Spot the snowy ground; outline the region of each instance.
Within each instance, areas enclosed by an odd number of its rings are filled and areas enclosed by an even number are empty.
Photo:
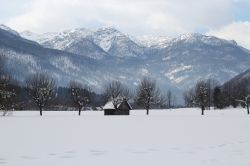
[[[206,116],[201,116],[199,110],[195,109],[178,109],[176,110],[151,110],[149,116],[145,116],[145,111],[133,111],[131,116],[103,116],[103,112],[84,112],[81,117],[77,116],[77,112],[45,112],[43,117],[39,117],[39,112],[14,112],[12,116],[4,117],[0,117],[1,134],[0,141],[0,165],[13,166],[80,166],[84,165],[91,166],[168,166],[190,166],[250,166],[250,118],[244,109],[231,109],[205,112]]]

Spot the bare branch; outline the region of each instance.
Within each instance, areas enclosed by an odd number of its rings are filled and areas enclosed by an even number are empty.
[[[32,76],[26,80],[26,89],[28,93],[28,94],[31,98],[36,104],[39,108],[40,112],[41,117],[42,115],[42,111],[43,109],[51,99],[55,97],[56,91],[56,83],[54,79],[43,73],[39,73]]]

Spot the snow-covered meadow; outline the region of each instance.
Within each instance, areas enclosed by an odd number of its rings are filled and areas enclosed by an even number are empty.
[[[231,109],[211,111],[206,111],[204,116],[200,116],[200,109],[150,110],[150,116],[145,116],[145,110],[136,110],[132,111],[130,116],[104,116],[102,111],[86,111],[79,117],[76,112],[44,112],[44,116],[40,117],[38,111],[33,111],[13,112],[11,116],[0,117],[1,134],[0,141],[0,165],[11,166],[80,166],[84,165],[91,166],[98,166],[102,165],[106,166],[153,166],[151,165],[162,166],[170,165],[173,166],[202,166],[206,165],[217,166],[250,166],[250,116],[248,116],[245,109],[237,108],[239,109]]]

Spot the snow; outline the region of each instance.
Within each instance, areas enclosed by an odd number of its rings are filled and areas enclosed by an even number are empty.
[[[108,52],[110,48],[111,48],[113,43],[116,38],[123,37],[127,37],[119,31],[112,27],[104,27],[99,29],[93,34],[93,36],[94,42],[99,46],[105,51]]]
[[[113,101],[109,101],[103,106],[103,110],[106,109],[115,109],[115,107]],[[122,103],[122,101],[120,101],[120,102],[117,106],[118,109],[119,107]],[[127,102],[130,108],[131,111],[132,109],[132,108],[130,104],[128,103],[130,102]],[[119,101],[119,98],[115,99],[116,100],[116,102]]]
[[[147,47],[161,48],[165,48],[167,44],[167,43],[171,41],[171,38],[164,36],[158,36],[146,35],[142,35],[144,36],[140,36],[134,39],[134,41],[140,45]]]
[[[198,42],[213,46],[221,46],[226,44],[228,45],[232,45],[237,46],[237,43],[233,40],[226,40],[218,38],[214,36],[208,36],[197,33],[189,33],[181,35],[179,37],[175,38],[168,42],[168,44],[169,46],[174,44],[175,43],[181,42],[190,43],[194,43]]]
[[[28,30],[24,30],[26,31],[23,31],[20,33],[22,37],[33,41],[39,41],[40,37],[41,38],[40,34],[37,34],[32,32]]]
[[[0,147],[0,164],[6,166],[18,166],[22,165],[29,166],[46,166],[54,165],[67,166],[71,165],[76,166],[85,165],[98,166],[103,165],[118,166],[153,166],[151,165],[164,166],[168,165],[175,166],[189,165],[196,166],[237,166],[250,165],[250,116],[247,116],[245,109],[239,109],[216,110],[206,111],[205,116],[201,116],[199,109],[154,110],[150,110],[150,116],[145,116],[145,110],[131,110],[132,116],[104,116],[102,111],[85,111],[81,117],[77,116],[77,112],[45,112],[42,118],[37,111],[31,111],[13,112],[13,116],[1,117],[0,126],[2,125]]]
[[[188,65],[180,64],[179,66],[181,67],[175,67],[175,68],[171,70],[166,73],[165,72],[165,76],[169,78],[169,79],[175,83],[177,83],[177,84],[182,82],[186,80],[186,78],[187,80],[189,76],[186,74],[187,75],[182,75],[178,76],[179,73],[181,73],[192,70],[193,66],[192,65]]]
[[[74,76],[76,76],[76,73],[74,72],[79,72],[81,71],[79,67],[74,64],[70,59],[70,58],[62,56],[54,58],[50,58],[51,64],[55,66],[57,68],[63,71],[68,74],[70,74]]]
[[[20,33],[21,36],[27,39],[33,40],[48,48],[52,48],[61,50],[65,50],[68,46],[75,42],[85,38],[93,40],[93,42],[107,52],[111,49],[114,43],[121,45],[126,41],[132,41],[141,47],[154,48],[162,49],[171,47],[177,43],[182,42],[192,44],[196,42],[214,46],[221,46],[225,44],[237,46],[237,43],[233,40],[226,40],[222,39],[212,36],[208,36],[197,33],[189,33],[183,34],[175,38],[171,38],[166,36],[155,36],[151,35],[133,36],[128,34],[124,34],[115,28],[113,27],[103,27],[96,30],[92,30],[83,28],[78,28],[70,29],[60,32],[51,32],[42,34],[38,34],[28,31],[24,31]],[[10,30],[18,34],[18,33],[12,30],[4,25],[0,25],[0,28],[7,29],[9,32]]]
[[[105,27],[95,30],[91,30],[83,28],[78,28],[66,30],[61,32],[55,33],[36,34],[28,31],[21,32],[21,36],[27,39],[34,40],[36,41],[45,47],[50,48],[62,50],[70,52],[77,54],[81,54],[82,50],[78,48],[69,49],[73,46],[80,43],[82,44],[82,47],[95,47],[96,51],[91,54],[88,53],[86,56],[83,52],[84,57],[85,56],[91,57],[95,59],[102,59],[103,55],[98,55],[100,54],[99,49],[104,50],[102,51],[108,52],[113,49],[117,47],[117,52],[113,53],[114,55],[119,57],[128,56],[133,57],[142,54],[143,52],[142,48],[138,46],[126,35],[122,33],[116,29],[112,27]],[[88,40],[88,43],[84,43],[82,42]],[[132,51],[130,47],[133,47]]]
[[[107,102],[104,106],[103,109],[115,109],[114,105],[112,101]]]
[[[63,50],[69,46],[70,44],[83,38],[85,38],[93,33],[92,31],[84,28],[74,28],[76,29],[71,29],[60,32],[50,32],[42,34],[38,34],[31,32],[27,30],[20,33],[22,37],[26,38],[27,39],[36,41],[41,44],[45,46],[45,47],[52,48],[56,49]]]
[[[147,70],[149,69],[143,68],[142,68],[137,71],[139,75],[146,76],[150,74],[151,73]]]

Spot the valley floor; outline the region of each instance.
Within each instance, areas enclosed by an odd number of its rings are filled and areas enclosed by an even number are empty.
[[[11,116],[0,117],[1,134],[0,141],[0,165],[7,166],[80,166],[84,165],[91,166],[164,166],[168,165],[173,166],[237,166],[250,166],[250,116],[247,116],[246,109],[238,109],[229,109],[212,111],[206,111],[204,116],[200,116],[200,109],[151,110],[149,116],[146,116],[144,110],[136,110],[132,111],[130,116],[104,116],[102,112],[86,111],[79,117],[76,112],[45,112],[43,117],[39,117],[39,112],[33,111],[13,112]]]

